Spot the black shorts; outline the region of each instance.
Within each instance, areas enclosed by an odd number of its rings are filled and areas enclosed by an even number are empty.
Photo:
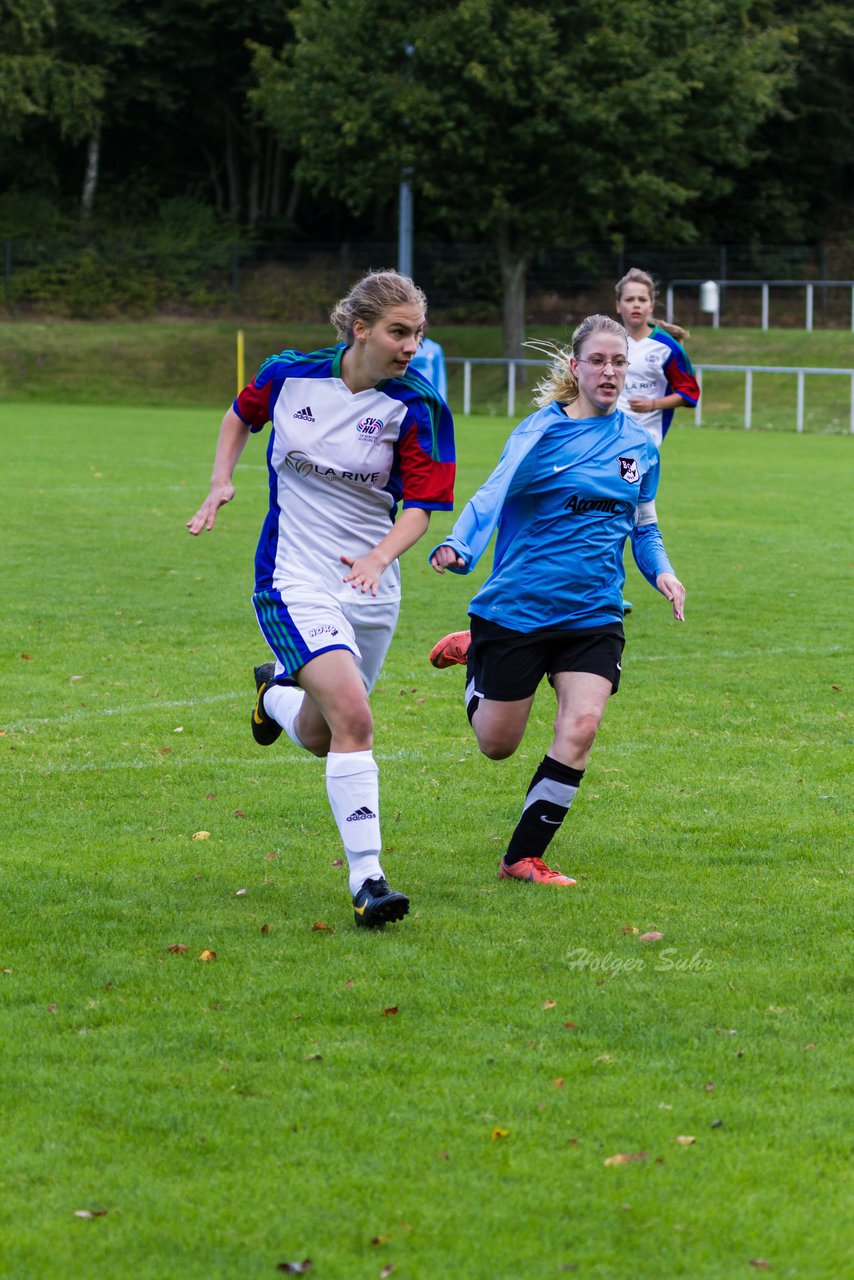
[[[546,674],[551,682],[555,673],[567,671],[593,673],[611,681],[613,694],[618,690],[621,671],[620,661],[625,641],[623,626],[619,622],[571,631],[541,628],[528,633],[516,631],[475,615],[470,615],[472,642],[468,652],[467,686],[474,682],[473,692],[481,697],[497,701],[516,701],[532,696]]]

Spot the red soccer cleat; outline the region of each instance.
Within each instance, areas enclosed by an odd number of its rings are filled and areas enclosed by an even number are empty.
[[[541,884],[547,884],[565,886],[571,886],[576,884],[575,880],[549,868],[540,857],[532,857],[521,859],[509,865],[502,859],[499,870],[499,879],[514,879]]]
[[[467,661],[467,656],[471,643],[471,634],[469,630],[447,634],[434,646],[429,655],[429,661],[434,667],[442,669],[455,665],[465,665]]]

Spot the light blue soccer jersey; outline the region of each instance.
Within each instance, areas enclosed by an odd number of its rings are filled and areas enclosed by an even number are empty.
[[[471,571],[497,528],[492,574],[471,602],[470,612],[524,633],[543,627],[576,629],[622,620],[623,548],[630,536],[637,566],[653,586],[659,573],[672,571],[656,521],[654,501],[659,479],[659,452],[646,431],[619,410],[605,417],[576,420],[567,417],[557,402],[531,415],[511,434],[494,473],[467,504],[446,541],[466,563],[462,573]]]

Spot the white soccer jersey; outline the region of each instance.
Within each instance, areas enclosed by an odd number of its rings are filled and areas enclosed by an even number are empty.
[[[452,509],[454,468],[453,429],[449,410],[428,382],[414,371],[354,394],[339,377],[344,345],[307,355],[289,350],[269,359],[234,402],[235,412],[256,432],[269,420],[273,426],[267,452],[270,481],[270,505],[256,553],[256,591],[276,589],[285,595],[293,588],[318,587],[340,598],[351,598],[353,589],[342,581],[348,570],[338,557],[365,555],[387,534],[399,504],[433,510]],[[395,561],[381,577],[377,598],[388,600],[400,597],[400,568]]]
[[[695,405],[699,397],[699,387],[689,358],[678,341],[662,329],[656,327],[645,337],[637,341],[627,334],[629,366],[623,391],[618,401],[618,407],[644,427],[656,445],[660,446],[672,420],[674,409],[638,413],[632,410],[628,401],[633,398],[657,399],[676,392],[691,406]]]

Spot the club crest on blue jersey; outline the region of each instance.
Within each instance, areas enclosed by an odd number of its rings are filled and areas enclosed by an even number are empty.
[[[635,459],[620,456],[618,459],[620,467],[621,478],[631,484],[638,483],[640,478],[637,466]]]
[[[357,432],[361,438],[371,441],[377,438],[383,427],[382,420],[372,417],[366,417],[357,424]]]

